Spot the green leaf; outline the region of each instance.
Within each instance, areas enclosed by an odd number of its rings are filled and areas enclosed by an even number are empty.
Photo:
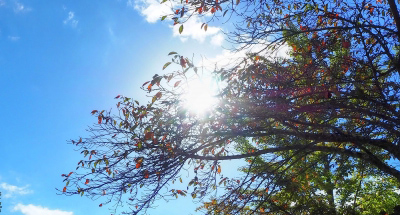
[[[167,16],[166,15],[162,17],[161,20],[161,21],[165,20]]]
[[[179,53],[172,51],[174,52],[171,52],[167,55],[169,56],[170,55],[174,55]]]
[[[68,186],[70,182],[69,179],[66,183],[66,186]]]
[[[166,62],[168,63],[165,63],[162,69],[164,70],[166,68],[172,63],[170,62]]]
[[[181,34],[183,31],[183,26],[182,24],[179,28],[179,33]]]

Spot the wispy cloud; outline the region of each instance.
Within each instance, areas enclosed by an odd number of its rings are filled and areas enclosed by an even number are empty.
[[[8,39],[14,42],[18,41],[20,38],[21,37],[15,36],[8,36]]]
[[[68,17],[63,21],[64,25],[68,25],[74,28],[77,27],[79,21],[76,19],[75,14],[73,11],[69,11],[68,13]]]
[[[0,188],[5,191],[4,198],[10,198],[16,195],[26,195],[32,193],[33,193],[33,191],[28,189],[29,185],[23,186],[25,187],[20,187],[13,185],[8,184],[3,182],[4,183],[0,183]]]
[[[13,211],[20,211],[22,214],[27,215],[73,215],[73,212],[64,211],[56,209],[54,210],[40,206],[38,206],[31,204],[26,205],[19,203],[13,207]]]
[[[17,13],[28,12],[32,10],[31,8],[26,6],[23,3],[16,1],[15,0],[13,8],[15,13]]]

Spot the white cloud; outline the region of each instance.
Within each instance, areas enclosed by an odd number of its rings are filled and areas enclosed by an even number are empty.
[[[217,55],[214,58],[202,59],[194,64],[204,67],[203,68],[211,71],[217,68],[232,68],[239,65],[248,53],[258,53],[258,55],[271,58],[276,57],[288,58],[289,57],[287,53],[289,49],[288,45],[284,45],[274,52],[272,53],[264,48],[267,46],[264,44],[257,44],[247,48],[237,49],[240,51],[232,51],[224,49],[221,54]],[[218,36],[218,34],[213,37],[213,38]]]
[[[27,185],[23,187],[19,187],[14,185],[12,185],[5,183],[1,183],[0,186],[0,188],[6,191],[5,195],[2,197],[6,198],[10,198],[14,196],[15,195],[26,195],[32,193],[33,193],[33,191],[28,189],[29,186]]]
[[[10,198],[16,195],[26,195],[32,193],[33,193],[33,191],[28,189],[29,185],[23,186],[25,187],[20,187],[13,185],[8,184],[3,182],[3,183],[0,184],[0,187],[1,189],[6,191],[4,196],[2,197],[6,198]]]
[[[175,37],[179,37],[183,42],[188,38],[190,38],[196,40],[200,42],[204,42],[205,38],[209,36],[214,35],[221,31],[221,29],[216,27],[208,26],[207,31],[204,30],[204,25],[202,29],[201,27],[203,23],[204,22],[201,22],[200,18],[196,16],[192,16],[183,24],[184,26],[183,32],[179,35],[179,27],[182,25],[178,24],[173,26],[173,36]]]
[[[15,42],[16,40],[17,42],[20,38],[21,37],[15,36],[8,36],[8,39]]]
[[[57,209],[53,210],[40,206],[32,205],[33,204],[24,205],[20,203],[15,206],[14,205],[13,211],[20,211],[22,214],[27,215],[73,215],[73,212],[64,211],[60,210]]]
[[[176,5],[175,3],[168,1],[162,4],[161,5],[159,0],[128,0],[127,3],[128,6],[133,8],[139,12],[144,17],[147,22],[152,23],[159,21],[162,16],[172,14],[173,12],[172,7],[173,9]],[[184,29],[182,33],[183,34],[179,34],[179,28],[182,24],[178,24],[171,27],[173,32],[173,37],[179,37],[182,42],[184,42],[189,38],[196,40],[203,43],[208,36],[216,35],[221,29],[216,27],[208,26],[207,32],[200,27],[203,23],[201,19],[197,16],[193,16],[184,23]],[[222,42],[222,35],[218,35],[213,39],[211,41],[213,44]]]
[[[128,6],[133,8],[140,12],[142,16],[144,16],[147,22],[154,23],[158,21],[162,16],[173,13],[171,8],[174,6],[169,2],[167,3],[160,4],[160,1],[156,0],[128,0],[127,3]]]
[[[79,21],[75,18],[75,13],[73,11],[69,11],[68,13],[68,17],[62,22],[66,25],[69,25],[74,28],[77,27]]]
[[[223,41],[224,41],[224,35],[221,33],[219,33],[217,34],[211,38],[211,44],[218,46],[221,46]]]
[[[17,1],[15,1],[14,4],[14,12],[16,13],[27,12],[31,11],[31,8],[27,7],[23,4]]]

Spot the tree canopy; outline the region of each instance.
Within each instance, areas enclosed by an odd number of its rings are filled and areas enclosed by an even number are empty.
[[[211,72],[220,85],[214,96],[216,101],[205,113],[199,114],[187,108],[183,95],[196,80],[202,80],[201,68],[184,56],[171,52],[172,61],[165,64],[162,70],[168,70],[174,65],[177,70],[161,75],[154,75],[152,80],[143,84],[142,89],[152,97],[150,103],[142,104],[130,97],[118,95],[117,112],[93,110],[98,122],[89,129],[90,137],[71,140],[88,159],[79,161],[76,171],[62,175],[67,184],[61,191],[64,195],[82,195],[105,198],[103,205],[115,200],[118,204],[125,202],[132,206],[130,213],[136,214],[149,208],[155,200],[185,196],[203,201],[198,209],[211,214],[377,214],[382,211],[392,212],[399,200],[400,170],[396,165],[400,158],[399,55],[400,20],[396,2],[392,0],[362,1],[278,1],[243,1],[179,1],[171,0],[175,14],[163,16],[162,20],[171,19],[184,30],[185,21],[195,16],[203,16],[210,21],[225,17],[236,28],[226,34],[239,50],[256,45],[263,51],[248,54],[231,65]],[[245,160],[236,177],[224,177],[224,163],[233,160]],[[287,58],[271,57],[280,45],[290,48]],[[184,188],[173,183],[182,182],[181,174],[185,169],[193,173]],[[206,31],[208,23],[202,26]]]

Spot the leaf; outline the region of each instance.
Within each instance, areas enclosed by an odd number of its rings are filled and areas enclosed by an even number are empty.
[[[102,204],[100,204],[99,207],[102,207]]]
[[[121,95],[118,95],[114,98],[116,99],[120,98]]]
[[[171,55],[175,55],[179,53],[172,51],[174,52],[170,52],[168,55],[168,56]]]
[[[180,183],[182,183],[182,179],[180,177]]]
[[[237,6],[240,2],[240,0],[236,0],[236,4]]]
[[[208,24],[205,24],[204,26],[204,30],[207,31],[208,27]]]
[[[149,84],[147,88],[150,92],[151,90],[153,85],[151,84]]]
[[[165,63],[162,69],[164,70],[166,68],[172,63],[170,62],[166,62],[168,63]]]
[[[141,164],[142,163],[137,163],[136,165],[136,169],[140,168]]]
[[[177,81],[174,85],[174,87],[177,87],[180,83],[182,81]]]
[[[222,166],[218,165],[217,172],[219,175],[221,172],[221,167]]]
[[[99,111],[96,110],[94,110],[90,113],[93,115]]]
[[[168,17],[166,15],[162,17],[161,20],[162,21],[166,19]]]
[[[181,34],[183,31],[183,26],[182,24],[179,28],[179,33]]]
[[[87,179],[86,178],[85,185],[89,184],[89,181],[91,180]]]
[[[223,18],[225,16],[228,11],[227,9],[223,14]]]
[[[64,187],[63,190],[63,192],[66,192],[66,187]]]

